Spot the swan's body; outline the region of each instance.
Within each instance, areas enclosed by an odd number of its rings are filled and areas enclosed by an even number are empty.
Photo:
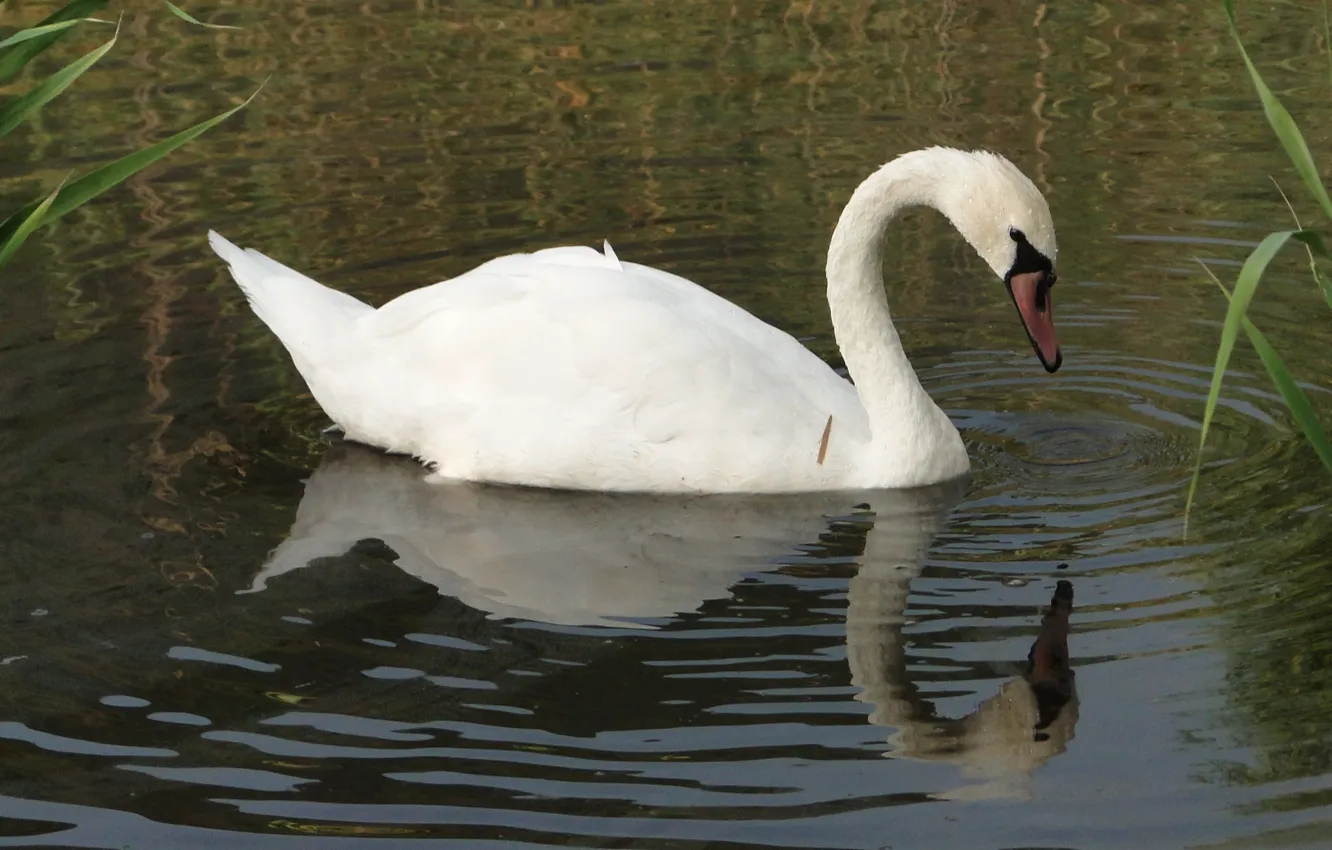
[[[500,257],[451,280],[406,293],[377,309],[317,283],[252,250],[242,250],[213,232],[209,238],[260,316],[283,342],[321,407],[350,439],[422,458],[443,478],[574,489],[668,492],[776,492],[909,487],[958,478],[969,469],[966,451],[956,429],[920,386],[891,323],[880,276],[884,228],[904,206],[931,205],[943,212],[1008,283],[1047,369],[1059,363],[1047,306],[1056,246],[1048,209],[1038,190],[1012,165],[996,155],[934,148],[905,155],[883,167],[857,189],[839,221],[828,255],[828,295],[836,337],[856,386],[851,385],[789,335],[683,278],[579,246]]]

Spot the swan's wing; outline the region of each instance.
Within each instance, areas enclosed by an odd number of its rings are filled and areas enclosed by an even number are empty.
[[[787,442],[814,458],[829,415],[839,423],[839,440],[867,441],[868,428],[853,389],[798,342],[727,301],[678,276],[585,249],[567,248],[499,258],[455,279],[403,295],[358,322],[358,337],[375,356],[363,383],[375,379],[383,410],[418,410],[424,429],[409,450],[439,463],[442,441],[482,462],[499,462],[544,468],[618,466],[640,462],[642,454],[670,454],[672,463],[716,468],[742,466],[741,458],[781,458]]]

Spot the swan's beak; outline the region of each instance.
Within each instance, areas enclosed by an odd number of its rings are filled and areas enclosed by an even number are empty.
[[[1046,371],[1052,373],[1058,370],[1062,362],[1062,356],[1053,323],[1053,312],[1049,280],[1045,271],[1012,275],[1008,282],[1009,292],[1016,306],[1030,341]]]

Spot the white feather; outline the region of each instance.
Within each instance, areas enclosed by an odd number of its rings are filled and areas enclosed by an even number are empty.
[[[424,459],[444,478],[594,490],[674,492],[779,492],[923,485],[963,475],[969,464],[958,432],[920,386],[891,325],[879,276],[883,230],[902,207],[923,203],[940,208],[993,267],[1012,263],[1008,227],[1023,227],[1037,246],[1053,252],[1053,227],[1040,192],[1002,157],[935,148],[902,156],[862,183],[844,211],[829,252],[828,291],[837,338],[857,386],[850,385],[794,338],[680,276],[618,259],[611,248],[562,247],[496,258],[459,277],[406,293],[376,310],[212,233],[208,236],[260,316],[286,346],[321,407],[351,439]]]

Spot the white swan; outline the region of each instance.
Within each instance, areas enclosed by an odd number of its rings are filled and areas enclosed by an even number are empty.
[[[409,292],[376,309],[210,232],[210,245],[227,264],[257,314],[283,342],[321,408],[350,439],[423,459],[443,478],[586,490],[673,492],[786,492],[918,486],[964,476],[970,464],[958,431],[922,388],[893,327],[882,285],[881,256],[887,224],[907,206],[932,206],[944,214],[1005,283],[1044,368],[1053,372],[1062,362],[1050,310],[1057,242],[1048,207],[1040,192],[1014,165],[998,155],[936,147],[905,154],[880,168],[857,188],[840,216],[827,256],[827,294],[835,335],[855,387],[793,338],[686,279],[588,248],[563,247],[500,257],[454,279]]]

